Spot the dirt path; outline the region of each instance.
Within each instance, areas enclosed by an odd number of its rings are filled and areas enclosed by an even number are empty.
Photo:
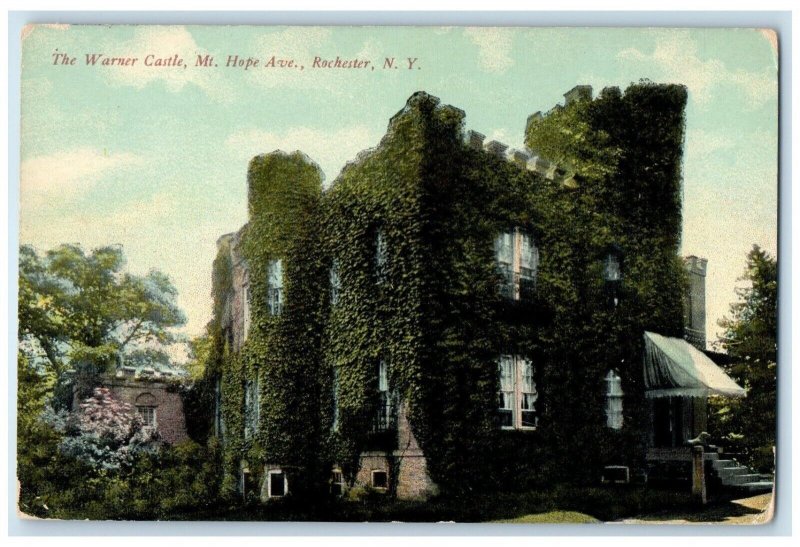
[[[664,512],[615,521],[615,523],[640,524],[720,524],[753,525],[769,523],[773,514],[773,493],[761,495],[739,499],[712,505],[696,512],[676,513]]]

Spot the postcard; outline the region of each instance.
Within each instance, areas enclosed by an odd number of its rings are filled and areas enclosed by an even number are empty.
[[[17,424],[18,511],[23,518],[111,520],[199,520],[568,523],[763,523],[771,520],[775,472],[777,355],[778,35],[770,29],[42,25],[25,26],[22,42]]]

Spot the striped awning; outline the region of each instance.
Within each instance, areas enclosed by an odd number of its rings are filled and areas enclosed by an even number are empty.
[[[706,355],[683,339],[666,337],[658,334],[645,331],[644,379],[647,397],[652,398],[677,396],[688,397],[705,397],[711,395],[722,395],[730,397],[744,397],[746,392]]]

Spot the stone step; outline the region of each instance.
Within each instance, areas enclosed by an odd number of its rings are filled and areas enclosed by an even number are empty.
[[[742,474],[740,475],[734,475],[727,477],[722,477],[722,481],[723,485],[736,485],[743,484],[760,482],[760,477],[756,474]]]
[[[718,459],[716,460],[712,460],[712,464],[716,470],[717,469],[728,467],[734,467],[740,465],[734,460]]]
[[[769,481],[757,481],[753,482],[749,482],[741,484],[735,485],[735,487],[747,490],[749,492],[768,492],[773,490],[774,486],[773,482]]]
[[[721,477],[726,476],[731,476],[747,474],[751,474],[752,472],[750,469],[744,466],[738,466],[734,467],[727,467],[716,469],[717,472]]]

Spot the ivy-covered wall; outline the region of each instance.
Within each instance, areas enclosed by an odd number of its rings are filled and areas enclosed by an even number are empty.
[[[237,237],[223,241],[215,267],[215,331],[218,364],[208,374],[222,376],[225,460],[230,492],[244,458],[252,474],[269,463],[289,470],[292,494],[323,493],[332,464],[339,464],[350,482],[356,476],[361,452],[378,449],[394,455],[397,436],[372,430],[378,403],[378,363],[387,362],[390,389],[399,404],[407,405],[409,424],[425,455],[430,476],[446,494],[489,489],[528,489],[555,480],[596,481],[604,464],[642,466],[649,427],[642,383],[641,356],[643,330],[682,336],[684,272],[677,254],[680,231],[680,167],[686,94],[682,87],[641,83],[624,91],[605,90],[597,100],[578,100],[528,122],[526,145],[575,174],[566,185],[464,140],[464,113],[420,91],[392,120],[381,143],[346,167],[329,190],[322,192],[318,168],[300,154],[275,153],[255,158],[248,169],[250,221]],[[534,430],[510,431],[500,428],[498,356],[523,355],[534,361],[539,426]],[[533,235],[540,258],[533,297],[513,302],[500,295],[494,245],[496,235],[516,228]],[[225,330],[235,323],[230,316],[237,266],[249,274],[251,325],[249,335],[239,350]],[[606,428],[605,374],[617,369],[624,389],[624,427],[619,431]],[[285,306],[280,316],[270,316],[266,288],[269,261],[283,258]],[[258,433],[246,439],[244,432],[245,382],[257,379],[261,393]],[[602,269],[610,249],[622,256],[622,280],[614,290],[614,306]],[[335,302],[331,302],[330,271],[334,266],[340,282]]]

